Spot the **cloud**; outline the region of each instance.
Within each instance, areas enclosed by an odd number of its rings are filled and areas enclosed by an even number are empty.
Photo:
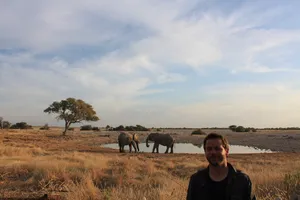
[[[92,104],[101,116],[101,124],[138,123],[142,124],[176,126],[221,125],[245,118],[249,124],[264,124],[256,117],[262,115],[266,125],[271,125],[277,122],[274,116],[281,112],[290,116],[283,124],[289,124],[295,121],[294,111],[283,103],[296,103],[284,97],[298,92],[296,88],[278,86],[281,92],[272,89],[270,79],[264,82],[264,75],[270,74],[282,85],[286,79],[279,74],[299,73],[299,64],[296,60],[299,41],[299,27],[287,28],[274,24],[274,20],[282,17],[292,10],[293,6],[272,5],[265,3],[217,4],[206,1],[183,1],[179,0],[163,1],[134,0],[129,2],[88,0],[84,3],[80,1],[64,2],[55,0],[47,2],[33,1],[24,3],[20,1],[4,1],[0,3],[0,25],[2,29],[0,36],[0,80],[1,88],[0,109],[3,115],[11,120],[16,120],[24,116],[30,117],[32,123],[42,123],[50,119],[41,111],[53,101],[69,97],[81,98]],[[247,87],[240,77],[257,81],[254,89]],[[281,110],[269,101],[279,97]],[[206,100],[196,104],[194,99],[200,99],[201,95],[206,96]],[[238,95],[244,101],[239,101],[235,98],[228,98],[229,94],[234,97]],[[230,85],[226,84],[226,80],[232,78],[236,80]],[[218,85],[206,91],[200,88],[214,85]],[[293,85],[299,84],[299,80],[293,79]],[[186,96],[186,90],[194,92]],[[236,107],[240,111],[230,112]],[[220,93],[212,95],[212,91]],[[248,113],[246,118],[243,113]],[[197,97],[196,91],[200,93]]]

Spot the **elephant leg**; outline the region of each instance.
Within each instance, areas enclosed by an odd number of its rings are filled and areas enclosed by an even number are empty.
[[[167,146],[165,153],[168,153],[169,149],[169,146]]]
[[[159,144],[156,144],[156,153],[159,153]]]
[[[173,154],[173,148],[174,144],[172,144],[171,147],[171,152],[169,153]]]
[[[132,141],[132,145],[135,151],[136,154],[137,151],[137,146],[135,141]]]
[[[156,144],[153,145],[152,153],[154,153],[156,146]]]
[[[120,141],[118,142],[119,144],[119,151],[121,154],[122,150],[122,145]]]
[[[132,144],[129,144],[129,151],[131,154],[132,150]]]

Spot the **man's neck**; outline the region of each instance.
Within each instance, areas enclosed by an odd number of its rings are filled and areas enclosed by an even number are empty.
[[[215,166],[209,165],[209,175],[212,180],[217,181],[221,181],[227,177],[228,171],[228,166],[226,162],[225,164],[224,164],[220,166]]]

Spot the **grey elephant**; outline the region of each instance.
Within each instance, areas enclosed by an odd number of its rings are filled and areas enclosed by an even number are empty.
[[[136,133],[132,134],[124,132],[120,132],[119,136],[118,137],[119,151],[121,152],[125,152],[124,150],[124,146],[127,145],[129,145],[129,152],[132,152],[132,145],[135,151],[135,152],[139,151],[139,142],[138,137]]]
[[[175,140],[170,134],[154,133],[150,133],[147,138],[146,141],[146,146],[149,147],[148,141],[153,141],[154,143],[152,152],[153,154],[156,148],[156,153],[159,153],[159,145],[162,145],[167,147],[165,153],[168,153],[170,147],[170,153],[173,153],[173,149],[175,141]]]

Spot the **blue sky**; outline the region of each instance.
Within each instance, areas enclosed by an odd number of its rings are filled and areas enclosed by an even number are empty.
[[[77,1],[61,1],[57,0],[42,2],[37,0],[21,1],[0,1],[0,115],[12,122],[25,121],[33,125],[63,125],[42,111],[53,102],[70,97],[80,98],[93,105],[101,120],[92,124],[99,126],[135,125],[139,124],[149,127],[227,127],[232,124],[255,127],[276,127],[299,126],[300,116],[300,68],[299,64],[300,36],[300,14],[297,10],[300,5],[299,1],[234,1],[174,0],[160,1],[156,0],[108,1],[97,0]]]

